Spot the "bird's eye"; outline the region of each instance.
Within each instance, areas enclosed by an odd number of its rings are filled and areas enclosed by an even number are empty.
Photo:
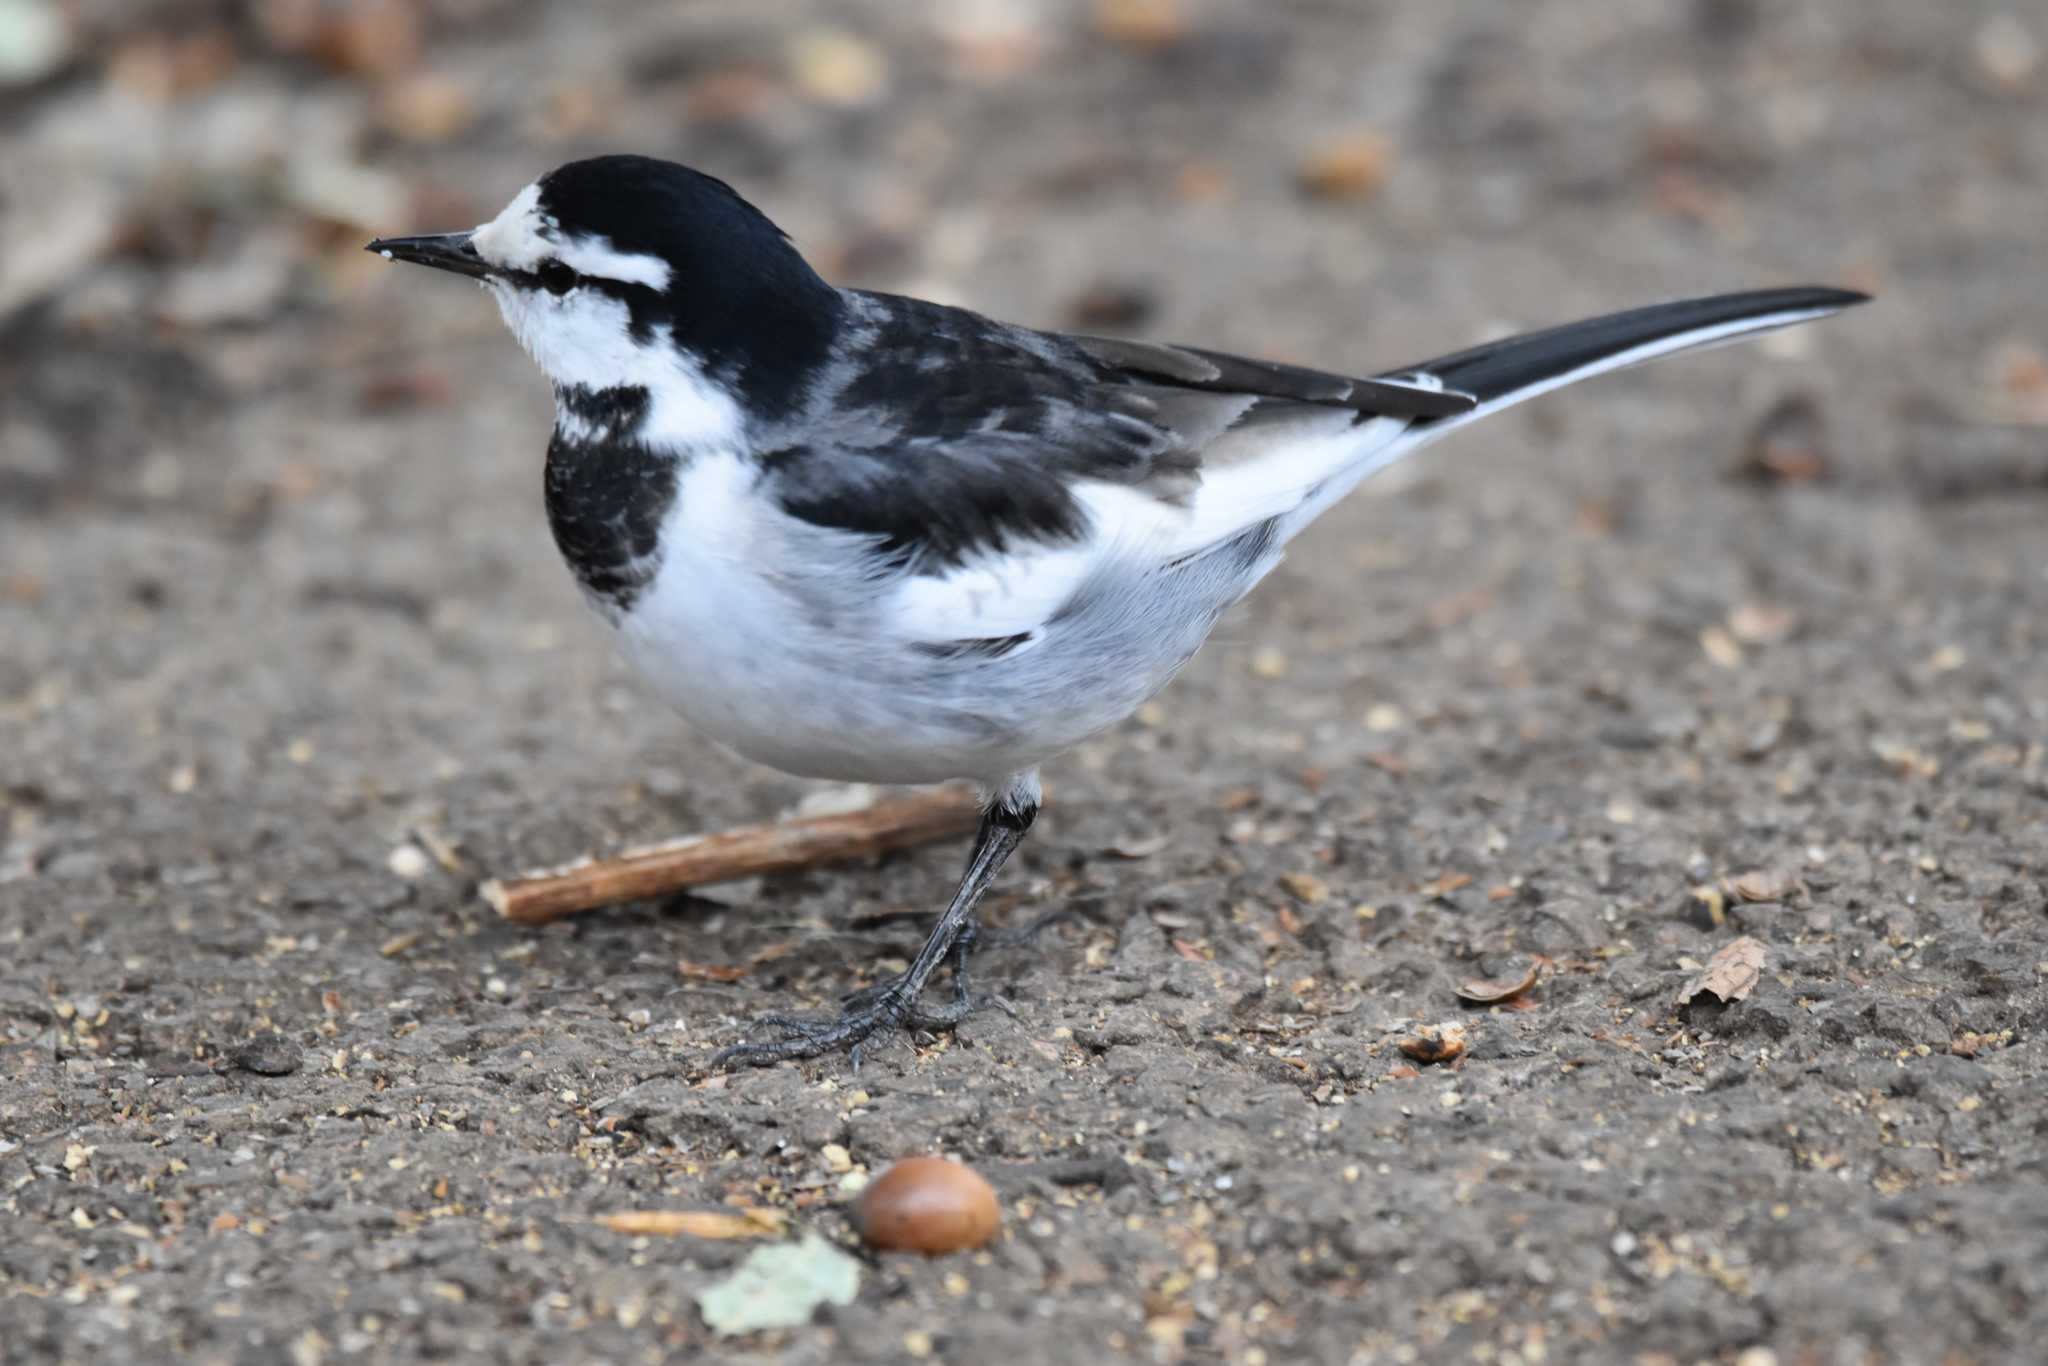
[[[575,271],[558,260],[550,258],[541,262],[535,272],[542,286],[551,293],[558,296],[566,294],[576,285],[578,276]]]

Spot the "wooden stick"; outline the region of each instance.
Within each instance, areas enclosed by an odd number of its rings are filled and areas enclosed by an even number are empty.
[[[592,859],[481,883],[479,894],[506,919],[538,925],[571,914],[697,886],[813,867],[924,844],[972,830],[980,818],[980,805],[971,788],[949,786],[883,799],[852,812],[743,827],[632,850],[610,858]]]

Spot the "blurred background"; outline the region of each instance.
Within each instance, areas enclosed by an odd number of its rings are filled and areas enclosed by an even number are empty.
[[[1169,1116],[1173,1157],[1101,1211],[1046,1198],[1060,1231],[1008,1241],[979,1353],[1089,1360],[1109,1341],[1275,1361],[1453,1342],[1506,1363],[1601,1340],[1691,1361],[1769,1341],[1793,1360],[2021,1359],[2041,1335],[2041,976],[2048,617],[2048,15],[2024,0],[1544,0],[1419,4],[1329,0],[756,0],[548,5],[529,0],[0,0],[0,957],[2,1283],[33,1287],[7,1340],[266,1359],[486,1349],[507,1329],[606,1358],[691,1341],[689,1248],[629,1268],[584,1218],[616,1180],[699,1202],[802,1167],[821,1135],[870,1157],[936,1143],[1026,1155],[1053,1141],[1140,1154],[1131,1113]],[[1391,368],[1503,333],[1691,293],[1809,282],[1872,290],[1878,303],[1828,323],[1598,381],[1464,432],[1336,509],[1154,705],[1049,769],[1054,802],[1004,880],[1018,906],[1076,905],[1095,918],[1010,968],[1023,1022],[971,1023],[956,1045],[870,1065],[865,1113],[785,1070],[607,1115],[582,1104],[637,1078],[684,1076],[760,1009],[826,1001],[951,887],[955,848],[525,931],[496,922],[472,896],[477,877],[787,811],[807,790],[694,737],[625,678],[552,551],[539,503],[550,395],[477,290],[364,254],[369,236],[470,227],[555,163],[620,149],[673,157],[731,181],[838,283],[921,294],[1037,326],[1155,336],[1352,372]],[[1490,1020],[1467,1073],[1386,1085],[1381,1033],[1451,1009],[1456,975],[1509,948],[1578,963],[1529,1014]],[[1800,871],[1799,908],[1727,906],[1773,955],[1744,1039],[1689,1039],[1665,1003],[1731,928],[1688,890],[1764,866]],[[887,1357],[955,1301],[935,1269],[831,1346]],[[307,1048],[306,1072],[270,1087],[222,1061],[273,1034]],[[1103,1266],[1179,1266],[1205,1244],[1212,1282],[1129,1296]],[[1374,1219],[1315,1221],[1363,1167]],[[1966,1064],[1950,1035],[2021,1040]],[[1170,1194],[1213,1225],[1152,1226]],[[357,1200],[432,1222],[356,1225]],[[1031,1318],[1041,1284],[1067,1295],[1057,1326]],[[1239,1048],[1240,1007],[1283,1023]],[[1321,1315],[1277,1311],[1297,1276]],[[140,1245],[158,1267],[109,1288]]]

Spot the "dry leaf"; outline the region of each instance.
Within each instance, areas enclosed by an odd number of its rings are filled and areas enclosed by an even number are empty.
[[[1457,994],[1463,1000],[1477,1004],[1493,1004],[1507,1001],[1519,996],[1534,986],[1538,979],[1538,966],[1532,961],[1520,977],[1496,979],[1469,979],[1459,984]]]
[[[1396,1044],[1405,1055],[1421,1063],[1447,1063],[1463,1055],[1468,1047],[1465,1025],[1453,1022],[1439,1025],[1420,1025],[1411,1036],[1398,1040]]]
[[[677,970],[682,977],[689,979],[714,982],[733,982],[745,977],[750,969],[746,966],[706,964],[685,960],[677,961]]]
[[[1709,626],[1700,632],[1699,642],[1703,651],[1718,666],[1731,670],[1740,668],[1744,662],[1744,655],[1740,645],[1729,631],[1719,626]]]
[[[1392,141],[1374,130],[1358,130],[1329,139],[1304,157],[1297,172],[1302,187],[1315,197],[1333,200],[1363,200],[1380,190],[1392,174],[1395,157]]]
[[[1956,1056],[1974,1059],[1979,1053],[2005,1046],[2012,1040],[2012,1030],[1995,1033],[1965,1032],[1956,1034],[1950,1043],[1949,1051]]]
[[[1830,462],[1821,408],[1811,396],[1794,394],[1782,400],[1762,417],[1752,433],[1740,472],[1758,478],[1789,483],[1811,482],[1827,477]]]
[[[1727,629],[1738,642],[1751,645],[1765,645],[1781,642],[1790,636],[1798,624],[1797,614],[1789,608],[1766,602],[1747,602],[1738,605],[1728,613]]]
[[[1141,860],[1158,853],[1167,847],[1171,838],[1169,834],[1161,833],[1146,838],[1121,841],[1106,847],[1103,852],[1114,857],[1131,860]]]
[[[1330,892],[1326,883],[1314,875],[1303,872],[1288,872],[1280,875],[1278,881],[1285,890],[1302,902],[1309,905],[1318,905],[1328,900]]]
[[[1176,44],[1186,37],[1189,27],[1189,19],[1183,0],[1097,0],[1094,17],[1094,27],[1103,37],[1141,49],[1156,50]]]
[[[1757,869],[1743,873],[1731,879],[1725,884],[1728,890],[1743,901],[1754,903],[1780,902],[1799,885],[1795,877],[1782,871]]]
[[[684,1236],[721,1240],[748,1239],[780,1236],[788,1218],[782,1210],[753,1207],[720,1210],[644,1210],[616,1212],[597,1216],[597,1222],[613,1231],[633,1236]]]
[[[1421,884],[1417,889],[1418,894],[1426,898],[1442,898],[1472,883],[1474,879],[1471,875],[1460,873],[1446,873],[1431,881]]]
[[[1678,1004],[1685,1005],[1703,993],[1710,993],[1725,1005],[1746,997],[1759,981],[1766,959],[1766,949],[1762,942],[1750,936],[1744,936],[1725,945],[1711,956],[1706,965],[1678,997]]]
[[[789,67],[796,86],[813,99],[838,108],[857,108],[874,103],[886,93],[890,82],[889,62],[881,50],[855,34],[839,30],[819,29],[797,35],[789,46]]]

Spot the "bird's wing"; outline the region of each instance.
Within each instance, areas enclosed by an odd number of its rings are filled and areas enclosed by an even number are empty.
[[[1189,348],[1034,332],[937,305],[885,296],[849,295],[859,311],[808,421],[766,456],[767,477],[784,511],[802,520],[868,537],[879,567],[897,580],[887,618],[904,635],[945,648],[1013,651],[1054,616],[1107,557],[1137,555],[1165,563],[1283,513],[1344,462],[1422,416],[1462,414],[1475,400],[1420,378],[1353,379]],[[1224,469],[1243,472],[1210,489]]]
[[[803,519],[866,534],[899,576],[887,614],[894,630],[950,648],[1022,649],[1109,562],[1167,565],[1251,535],[1278,547],[1364,478],[1475,419],[1582,378],[1828,316],[1865,299],[1850,291],[1802,286],[1671,302],[1511,337],[1365,381],[1190,348],[1032,332],[929,303],[854,295],[867,306],[809,444],[789,454],[780,481],[785,510]]]

